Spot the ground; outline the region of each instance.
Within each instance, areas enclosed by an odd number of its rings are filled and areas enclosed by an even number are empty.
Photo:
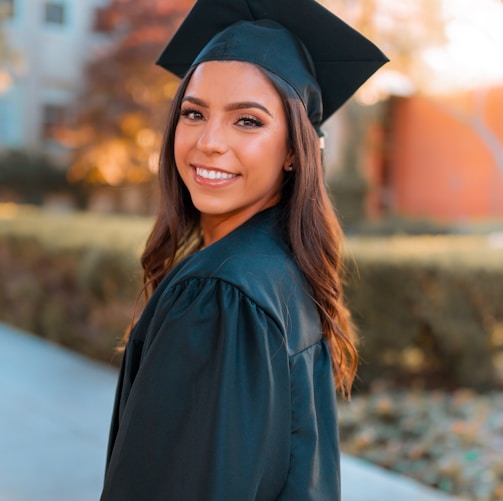
[[[485,501],[503,500],[503,391],[479,393],[466,389],[460,389],[447,391],[397,388],[380,381],[374,385],[370,392],[354,395],[351,401],[340,404],[340,429],[343,452],[362,458],[391,470],[401,473],[441,490],[470,500]]]

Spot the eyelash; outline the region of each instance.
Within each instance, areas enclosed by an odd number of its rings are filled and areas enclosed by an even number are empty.
[[[197,117],[199,118],[203,117],[202,113],[198,110],[189,108],[185,108],[180,111],[180,116],[186,117],[192,120],[193,120]],[[191,115],[196,115],[193,117],[189,116]]]
[[[239,117],[236,123],[242,122],[241,125],[247,128],[258,128],[264,126],[264,123],[260,120],[252,116],[244,115]],[[186,117],[190,120],[199,120],[204,118],[203,114],[199,110],[190,108],[183,108],[180,112],[180,116]]]
[[[246,127],[253,127],[251,128],[258,127],[256,128],[261,127],[265,124],[264,123],[256,118],[250,116],[244,115],[246,116],[241,116],[238,120],[238,122],[246,122],[246,124],[244,123],[242,124]]]

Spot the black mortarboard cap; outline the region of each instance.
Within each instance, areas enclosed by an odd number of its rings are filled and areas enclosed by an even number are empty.
[[[370,41],[314,0],[198,0],[158,59],[156,64],[181,77],[194,65],[205,61],[220,60],[234,60],[250,62],[261,66],[282,78],[293,87],[303,102],[313,125],[317,126],[329,117],[378,69],[389,59]]]

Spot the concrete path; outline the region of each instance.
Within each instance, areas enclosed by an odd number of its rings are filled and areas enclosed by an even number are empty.
[[[114,394],[117,373],[114,369],[92,361],[33,336],[0,324],[0,501],[98,501],[102,485],[108,429]],[[342,462],[343,501],[447,501],[453,499],[410,480],[387,472],[345,455]]]

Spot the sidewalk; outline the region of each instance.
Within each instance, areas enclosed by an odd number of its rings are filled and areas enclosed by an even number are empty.
[[[0,488],[0,501],[98,501],[102,482],[109,422],[116,381],[116,370],[92,361],[40,339],[0,324]],[[343,456],[342,465],[343,501],[448,501],[453,499],[410,480],[390,473],[350,457]]]

